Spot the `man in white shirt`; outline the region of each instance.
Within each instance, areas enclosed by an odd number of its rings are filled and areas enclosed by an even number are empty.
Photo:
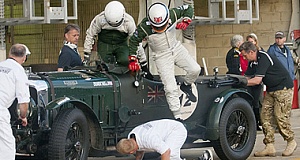
[[[144,150],[147,149],[153,150],[161,154],[161,160],[182,160],[180,156],[180,150],[186,139],[187,135],[187,131],[182,123],[174,120],[168,119],[163,119],[159,120],[154,120],[138,126],[133,129],[129,134],[127,139],[121,139],[118,143],[116,147],[118,152],[122,154],[131,154],[135,153],[136,159],[139,160],[143,159]],[[205,151],[205,155],[198,159],[204,160],[208,160],[208,159],[212,160],[212,154],[209,150],[207,154]]]
[[[117,145],[117,149],[119,153],[126,154],[132,154],[136,152],[136,159],[142,159],[144,153],[144,149],[151,149],[161,154],[161,160],[168,159],[177,160],[181,160],[180,155],[180,149],[184,143],[186,139],[187,135],[187,131],[183,124],[177,121],[168,119],[159,120],[151,121],[136,127],[128,134],[128,139],[121,139]]]
[[[28,108],[28,104],[30,100],[29,86],[28,79],[25,73],[24,68],[20,65],[25,62],[27,54],[26,47],[22,44],[16,44],[11,47],[9,54],[9,58],[7,60],[0,62],[0,77],[1,81],[0,86],[0,147],[0,154],[2,159],[9,160],[15,160],[15,139],[13,135],[10,123],[10,114],[8,109],[12,104],[16,97],[19,105],[20,112],[19,119],[21,119],[23,127],[27,125],[27,120],[26,116]]]

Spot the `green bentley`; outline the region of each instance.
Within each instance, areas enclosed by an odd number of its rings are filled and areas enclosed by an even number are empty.
[[[96,150],[104,156],[117,154],[114,147],[119,139],[126,137],[130,130],[136,126],[148,121],[165,118],[174,119],[166,101],[163,85],[157,75],[151,80],[144,77],[142,71],[137,73],[125,72],[120,73],[107,71],[100,67],[87,67],[61,72],[45,72],[29,73],[31,99],[28,114],[28,125],[24,128],[18,121],[18,114],[17,101],[10,107],[12,128],[16,141],[16,152],[18,157],[31,157],[39,159],[60,160],[71,159],[86,160],[90,153]],[[207,147],[212,146],[220,159],[247,159],[254,147],[256,136],[256,130],[255,119],[251,104],[252,96],[239,84],[242,77],[229,75],[218,75],[215,67],[214,75],[200,76],[192,86],[193,92],[197,98],[196,102],[190,101],[187,95],[179,89],[181,106],[181,112],[184,118],[182,122],[188,130],[188,136],[183,148]],[[176,76],[178,86],[183,80],[182,76]]]

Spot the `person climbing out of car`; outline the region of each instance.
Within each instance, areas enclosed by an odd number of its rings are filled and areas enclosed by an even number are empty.
[[[90,61],[91,50],[94,43],[94,38],[98,35],[98,43],[97,47],[98,57],[106,63],[116,63],[116,66],[125,66],[127,67],[129,63],[128,58],[129,54],[128,43],[128,38],[133,35],[136,28],[135,22],[132,16],[127,13],[126,12],[125,8],[121,2],[117,1],[110,1],[105,7],[104,11],[94,17],[94,18],[91,22],[89,27],[86,32],[86,36],[84,44],[84,62],[85,64]],[[132,67],[139,67],[138,63]],[[143,63],[143,66],[147,66],[147,64]],[[143,69],[148,69],[144,67]]]
[[[161,154],[161,160],[182,160],[180,156],[180,150],[185,141],[187,137],[187,131],[183,124],[177,121],[169,119],[163,119],[157,120],[147,122],[136,127],[129,133],[127,138],[122,139],[117,143],[116,148],[119,153],[124,154],[135,154],[136,159],[139,160],[143,159],[144,154],[144,150],[149,149],[153,150]],[[207,150],[203,155],[199,157],[199,160],[212,160],[213,156],[211,151]]]
[[[163,84],[166,97],[169,107],[175,118],[179,120],[182,119],[180,109],[180,101],[178,95],[178,90],[177,83],[175,78],[174,65],[178,66],[186,71],[185,80],[186,81],[181,84],[180,89],[186,93],[188,97],[192,102],[196,102],[197,97],[193,94],[191,84],[195,82],[199,74],[201,69],[199,65],[189,53],[187,49],[183,46],[181,42],[176,39],[176,29],[180,29],[185,30],[191,22],[191,19],[193,15],[193,8],[189,5],[180,6],[169,10],[166,5],[160,2],[156,2],[151,5],[147,11],[147,16],[138,25],[136,30],[129,40],[129,56],[132,62],[137,62],[136,54],[139,44],[145,39],[147,40],[148,44],[152,51],[151,55],[155,63],[159,75]],[[129,69],[134,71],[135,67]],[[177,23],[178,19],[181,21]]]
[[[136,28],[135,22],[132,16],[126,13],[125,9],[122,3],[118,1],[110,1],[105,7],[104,11],[94,17],[90,24],[89,28],[86,31],[86,36],[84,44],[84,57],[85,61],[89,61],[93,44],[96,36],[98,36],[97,47],[98,56],[102,60],[107,63],[114,63],[111,58],[115,56],[117,65],[121,65],[128,66],[128,60],[127,58],[129,54],[128,47],[128,37],[132,35]]]

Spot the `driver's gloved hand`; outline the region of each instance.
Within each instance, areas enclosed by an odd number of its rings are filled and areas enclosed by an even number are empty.
[[[134,55],[130,55],[129,57],[128,55],[129,62],[128,69],[133,72],[136,72],[140,70],[140,65],[138,64],[138,60],[136,56]]]
[[[84,59],[82,63],[83,63],[83,66],[88,66],[90,61],[90,57],[91,53],[85,52],[84,53]]]
[[[148,79],[151,80],[155,79],[154,78],[150,71],[149,70],[147,66],[147,62],[143,62],[145,63],[141,63],[141,68],[144,73],[145,71],[145,74],[143,76]]]
[[[176,28],[177,29],[179,29],[186,30],[189,25],[192,21],[190,18],[184,18],[181,22],[177,23]]]

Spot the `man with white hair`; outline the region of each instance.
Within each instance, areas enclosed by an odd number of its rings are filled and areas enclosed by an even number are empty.
[[[16,98],[17,98],[19,106],[20,112],[19,119],[21,119],[23,127],[27,125],[27,116],[28,104],[30,100],[29,86],[28,79],[25,73],[24,69],[21,65],[26,61],[26,57],[30,52],[27,47],[22,44],[16,44],[11,47],[9,54],[9,58],[7,60],[0,62],[0,77],[1,81],[0,86],[0,147],[0,154],[2,159],[9,160],[15,160],[15,139],[13,135],[10,123],[10,114],[8,109]]]
[[[227,74],[231,74],[242,75],[246,72],[248,64],[248,61],[243,58],[240,53],[238,49],[240,45],[244,42],[243,37],[240,35],[235,35],[231,38],[230,43],[232,48],[228,51],[226,56],[226,60],[227,70],[228,68]]]

